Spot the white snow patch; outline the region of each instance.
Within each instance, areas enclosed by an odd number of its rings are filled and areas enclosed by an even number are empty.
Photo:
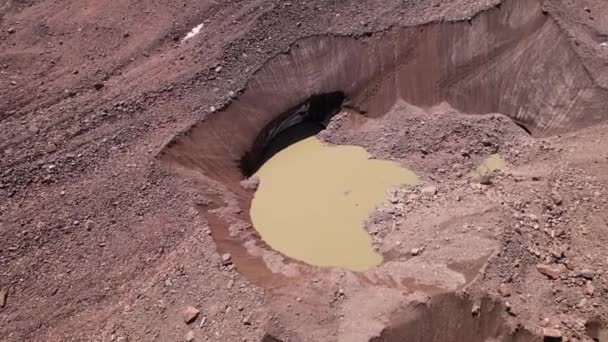
[[[205,24],[201,23],[193,28],[183,39],[182,41],[185,41],[191,38],[192,38],[198,34],[199,34],[204,25]]]

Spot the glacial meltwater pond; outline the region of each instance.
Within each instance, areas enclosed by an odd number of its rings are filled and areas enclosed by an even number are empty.
[[[383,257],[373,250],[370,236],[364,229],[364,222],[372,212],[386,200],[388,189],[401,184],[415,184],[418,180],[414,173],[391,161],[369,159],[369,155],[364,148],[353,146],[328,146],[313,136],[286,147],[264,163],[257,173],[260,183],[252,201],[251,214],[252,223],[264,241],[276,250],[290,257],[313,265],[341,267],[356,271],[364,271],[380,263]]]

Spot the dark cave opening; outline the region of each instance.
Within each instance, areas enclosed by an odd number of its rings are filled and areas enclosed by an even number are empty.
[[[303,103],[288,110],[280,115],[263,129],[259,134],[250,150],[241,158],[240,163],[241,171],[245,177],[249,177],[254,174],[266,161],[279,152],[289,146],[297,142],[319,133],[325,128],[328,122],[333,116],[339,112],[345,97],[344,93],[340,92],[333,92],[313,96]]]

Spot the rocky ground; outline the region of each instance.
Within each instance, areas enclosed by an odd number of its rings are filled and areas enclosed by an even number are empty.
[[[424,180],[420,187],[398,190],[390,207],[380,209],[367,223],[378,249],[392,257],[376,272],[365,275],[376,283],[370,287],[357,275],[339,270],[298,270],[307,280],[287,286],[259,286],[238,272],[229,255],[219,255],[206,223],[193,206],[200,200],[192,182],[172,174],[156,157],[168,141],[238,94],[249,77],[269,59],[285,51],[296,39],[316,34],[360,35],[398,25],[413,25],[436,20],[462,19],[501,1],[460,0],[416,1],[321,1],[248,0],[227,2],[195,1],[114,1],[112,6],[96,1],[9,0],[0,4],[0,314],[0,334],[5,341],[172,341],[176,340],[259,341],[272,335],[284,341],[365,340],[378,335],[389,324],[400,302],[412,302],[418,287],[466,292],[473,300],[490,294],[506,304],[504,320],[540,334],[560,334],[570,341],[589,340],[597,322],[608,319],[606,200],[608,144],[603,125],[559,136],[532,138],[503,116],[468,117],[455,113],[446,105],[426,111],[401,105],[380,121],[354,120],[339,115],[321,137],[331,142],[364,145],[374,157],[401,160]],[[596,82],[608,86],[608,5],[600,0],[576,1],[551,0],[544,7],[560,23]],[[505,170],[482,180],[470,173],[490,153],[501,153],[509,164]],[[392,274],[408,279],[407,270],[420,270],[431,264],[442,272],[422,276],[426,282],[396,286]],[[185,41],[186,34],[202,23],[199,34]],[[458,267],[461,258],[473,266]]]

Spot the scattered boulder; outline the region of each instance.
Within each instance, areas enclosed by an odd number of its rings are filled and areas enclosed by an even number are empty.
[[[200,313],[200,311],[194,307],[192,306],[188,306],[190,307],[187,307],[183,314],[184,322],[187,324],[189,324],[196,320],[196,319]]]
[[[536,267],[539,272],[544,275],[551,279],[555,279],[559,278],[560,274],[561,274],[562,270],[559,266],[555,266],[543,264],[538,264]]]
[[[545,342],[561,342],[562,340],[562,334],[559,330],[551,328],[543,328],[543,338]]]
[[[14,34],[16,31],[17,30],[13,27],[9,27],[7,30],[7,33],[12,34]]]

